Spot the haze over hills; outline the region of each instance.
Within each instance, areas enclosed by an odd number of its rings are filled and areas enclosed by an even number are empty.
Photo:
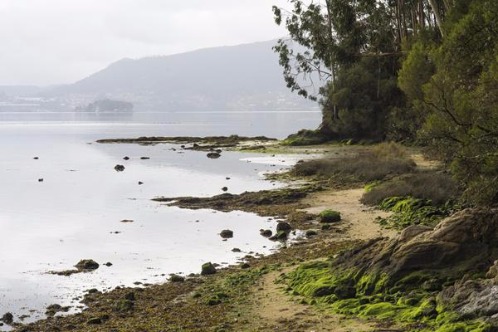
[[[135,60],[131,59],[123,59],[94,74],[75,83],[46,90],[43,94],[46,97],[54,97],[64,99],[66,104],[74,107],[100,99],[107,98],[131,102],[135,105],[135,110],[173,111],[232,110],[309,109],[316,105],[292,93],[285,85],[282,74],[282,69],[278,63],[278,57],[272,49],[276,42],[268,41],[250,44],[204,49],[176,55],[149,57]]]

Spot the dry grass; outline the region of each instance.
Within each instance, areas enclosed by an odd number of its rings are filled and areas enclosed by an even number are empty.
[[[382,180],[389,176],[393,176],[408,173],[414,171],[416,165],[409,157],[401,145],[394,143],[382,143],[374,147],[370,150],[351,157],[351,156],[341,158],[312,160],[297,164],[292,171],[296,176],[317,176],[329,178],[339,178],[343,181],[362,181],[366,182],[378,180]]]
[[[391,197],[405,197],[409,196],[415,198],[427,200],[431,201],[433,205],[441,205],[458,197],[459,193],[458,187],[456,183],[450,175],[442,172],[422,172],[407,175],[382,183],[374,187],[368,192],[363,195],[362,203],[370,205],[378,205],[385,199]]]

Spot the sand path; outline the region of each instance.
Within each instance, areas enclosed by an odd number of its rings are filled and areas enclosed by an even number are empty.
[[[285,294],[285,285],[277,282],[281,274],[291,271],[292,267],[283,270],[271,272],[264,276],[254,288],[246,316],[251,318],[252,326],[248,327],[248,331],[323,331],[346,332],[375,331],[391,331],[384,329],[380,329],[376,323],[356,318],[348,318],[321,311],[315,307],[297,302],[297,300]],[[318,213],[326,209],[332,209],[340,212],[342,217],[340,237],[335,236],[324,241],[359,240],[364,240],[381,236],[390,237],[397,235],[395,231],[383,229],[375,221],[375,217],[385,217],[388,213],[362,205],[360,201],[364,189],[349,189],[347,190],[328,190],[315,193],[306,198],[304,202],[310,205],[306,210],[311,213]]]

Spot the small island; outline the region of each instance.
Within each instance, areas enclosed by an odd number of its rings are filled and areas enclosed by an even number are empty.
[[[85,107],[80,106],[76,108],[77,111],[90,112],[100,113],[107,112],[132,112],[134,107],[133,103],[123,101],[108,99],[100,99],[89,104]]]

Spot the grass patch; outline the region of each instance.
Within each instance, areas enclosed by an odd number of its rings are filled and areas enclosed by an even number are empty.
[[[381,183],[368,187],[369,190],[365,192],[361,200],[363,204],[377,206],[386,211],[395,212],[392,216],[379,220],[382,225],[398,229],[402,229],[410,225],[419,224],[433,226],[439,222],[442,218],[447,216],[454,212],[458,207],[455,203],[459,195],[459,191],[457,185],[450,175],[444,173],[431,171],[433,172],[425,172],[409,174]]]
[[[382,143],[372,148],[371,150],[360,153],[355,156],[348,156],[340,158],[334,158],[311,160],[296,164],[291,172],[298,176],[314,176],[339,179],[343,182],[355,182],[359,181],[366,182],[370,182],[378,180],[382,180],[389,176],[393,176],[413,172],[416,165],[408,156],[404,150],[400,145],[393,143]]]
[[[370,186],[362,198],[362,203],[369,205],[380,205],[386,199],[392,197],[405,197],[409,196],[418,199],[430,201],[434,206],[443,205],[449,201],[456,200],[459,194],[458,186],[450,175],[442,172],[421,172],[419,173],[409,174],[386,182]]]

